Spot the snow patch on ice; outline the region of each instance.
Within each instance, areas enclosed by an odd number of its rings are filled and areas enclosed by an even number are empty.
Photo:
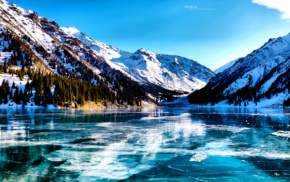
[[[206,155],[200,154],[196,154],[192,156],[189,161],[192,162],[200,162],[205,160],[209,157]]]
[[[225,126],[227,125],[207,125],[206,129],[207,128],[208,130],[212,129],[210,130],[214,130],[229,131],[234,133],[238,133],[241,132],[245,130],[250,130],[250,128],[244,127],[227,126]]]
[[[272,135],[277,136],[290,138],[290,131],[279,131],[272,133]]]

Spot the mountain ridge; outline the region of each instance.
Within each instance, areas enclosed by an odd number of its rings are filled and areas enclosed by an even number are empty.
[[[196,92],[193,92],[189,97],[189,102],[196,104],[227,105],[246,106],[250,105],[254,106],[269,107],[279,107],[283,106],[289,97],[290,84],[289,80],[290,68],[290,34],[280,37],[271,39],[262,46],[245,57],[238,60],[235,64],[213,77],[204,88]]]

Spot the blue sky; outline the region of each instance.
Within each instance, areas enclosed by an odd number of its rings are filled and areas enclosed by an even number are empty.
[[[288,7],[288,0],[145,0],[85,0],[81,1],[77,0],[47,0],[43,1],[35,0],[7,0],[24,8],[34,10],[40,15],[57,22],[61,26],[73,26],[85,33],[90,37],[94,39],[114,46],[127,51],[134,52],[140,48],[144,48],[152,52],[177,55],[193,59],[210,68],[215,69],[236,58],[244,56],[263,45],[268,39],[286,35],[290,32],[290,27]]]

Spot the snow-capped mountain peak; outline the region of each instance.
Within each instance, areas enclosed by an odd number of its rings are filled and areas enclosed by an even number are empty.
[[[143,48],[141,48],[139,49],[134,53],[136,54],[140,54],[148,56],[153,55],[155,54]]]
[[[151,84],[168,90],[180,92],[190,92],[202,88],[206,83],[214,74],[212,71],[192,60],[176,56],[153,53],[143,48],[139,49],[133,53],[127,52],[106,44],[93,40],[73,27],[68,28],[62,28],[63,31],[72,36],[79,39],[82,42],[91,48],[92,50],[112,67],[122,72],[142,84]]]
[[[110,45],[103,43],[97,41],[92,39],[85,34],[74,27],[62,27],[61,29],[68,35],[78,39],[92,49],[97,55],[107,59],[119,58],[122,51]]]
[[[81,33],[79,30],[74,27],[62,27],[61,29],[68,34],[68,35],[73,36],[76,34]]]

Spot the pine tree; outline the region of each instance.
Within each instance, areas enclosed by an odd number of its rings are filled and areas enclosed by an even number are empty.
[[[7,104],[8,102],[8,96],[5,96],[4,104]]]
[[[13,89],[11,89],[9,99],[12,100],[14,99]]]
[[[52,104],[53,103],[52,98],[51,90],[50,87],[45,87],[44,91],[44,95],[43,93],[45,100],[45,102],[48,104]]]

